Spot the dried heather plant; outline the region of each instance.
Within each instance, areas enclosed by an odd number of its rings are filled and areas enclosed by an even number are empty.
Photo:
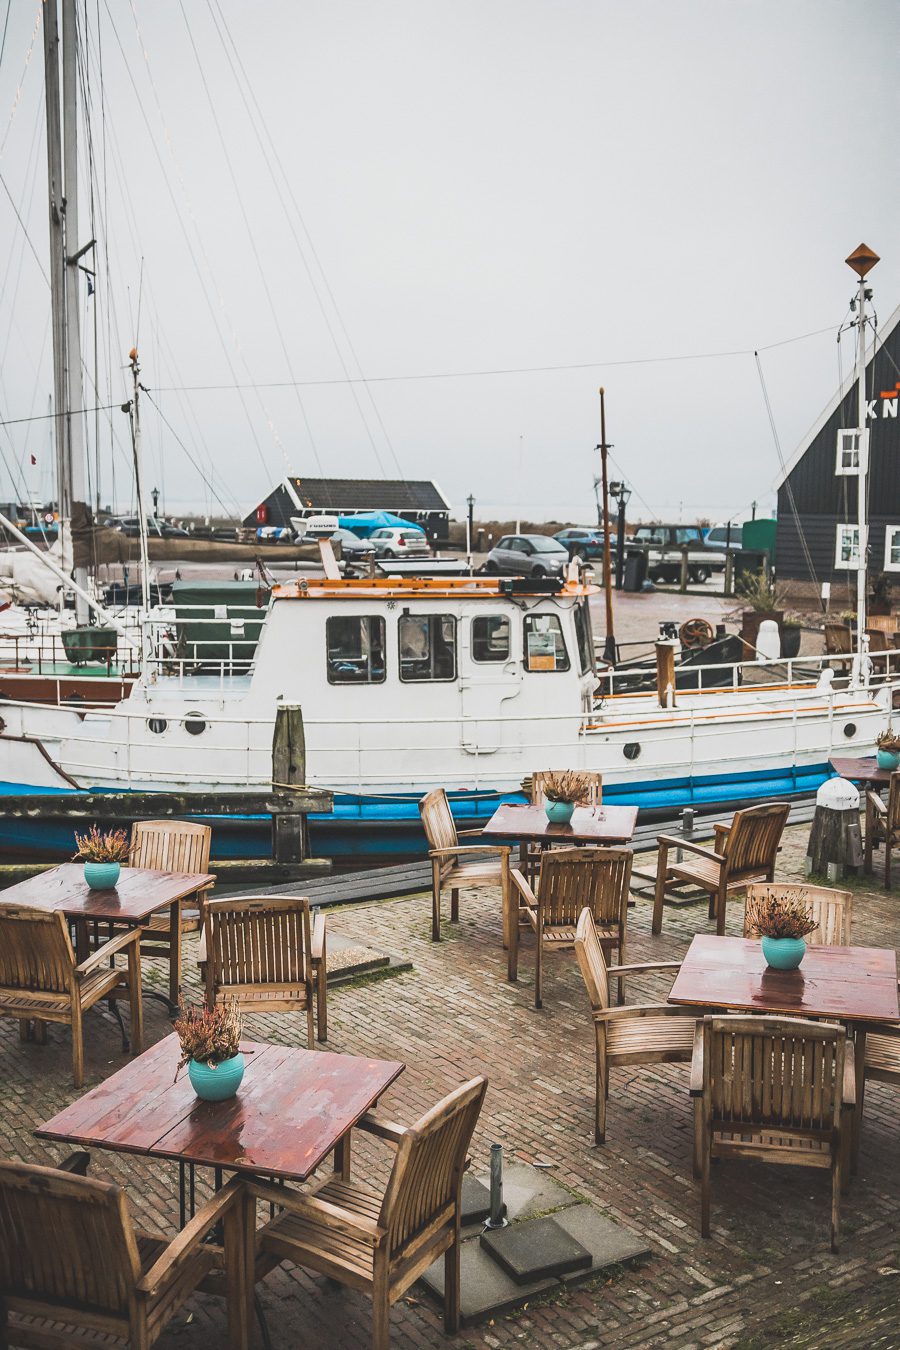
[[[749,901],[747,905],[747,930],[752,936],[778,938],[804,938],[818,926],[812,912],[802,900],[802,892],[798,890],[792,894],[778,895],[768,892]]]
[[[201,1006],[189,1005],[182,999],[179,1003],[179,1016],[174,1023],[174,1029],[180,1039],[181,1057],[176,1070],[176,1079],[181,1068],[190,1060],[206,1063],[213,1070],[218,1064],[235,1056],[239,1052],[242,1029],[242,1017],[236,1000],[217,1004],[211,1009]]]
[[[129,853],[129,844],[127,832],[123,829],[106,832],[101,831],[95,823],[86,834],[80,835],[76,832],[74,836],[77,849],[75,860],[107,863],[127,861]]]
[[[590,778],[580,772],[567,770],[550,772],[544,778],[541,785],[544,796],[550,801],[564,802],[576,805],[585,805],[589,803],[592,783]]]

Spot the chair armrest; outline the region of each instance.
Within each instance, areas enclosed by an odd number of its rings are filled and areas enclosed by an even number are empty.
[[[487,853],[497,853],[509,855],[512,851],[510,845],[494,844],[484,844],[480,845],[461,845],[438,849],[429,849],[429,857],[433,858],[450,857],[460,854]]]
[[[513,885],[519,892],[522,898],[530,908],[537,908],[538,902],[533,890],[531,886],[520,870],[513,867],[510,871],[510,879]]]
[[[255,1179],[243,1183],[251,1196],[296,1214],[311,1214],[327,1222],[327,1226],[356,1237],[362,1237],[377,1247],[384,1239],[387,1231],[373,1220],[363,1217],[312,1194],[298,1193]]]
[[[316,911],[314,919],[311,940],[311,957],[314,962],[321,962],[324,958],[326,935],[326,915],[320,911]]]
[[[881,797],[876,793],[870,790],[866,792],[866,804],[871,807],[876,814],[883,815],[887,815],[887,805]]]
[[[406,1128],[393,1122],[378,1118],[371,1112],[367,1112],[357,1123],[357,1128],[385,1141],[392,1146],[396,1147],[407,1132]]]
[[[484,826],[482,826],[477,828],[464,830],[457,830],[457,838],[470,837],[477,837],[482,835]]]
[[[671,836],[659,835],[656,843],[664,842],[671,848],[679,848],[698,855],[720,864],[723,860],[723,855],[709,848],[688,840]]]
[[[80,975],[88,973],[105,962],[110,957],[125,949],[130,945],[140,941],[141,929],[137,927],[133,927],[115,937],[98,948],[88,957],[75,968],[76,974]]]
[[[664,962],[644,963],[607,967],[607,974],[611,976],[646,971],[652,971],[670,969],[681,969],[682,961],[668,961]]]
[[[607,1022],[631,1017],[660,1016],[690,1017],[695,1020],[702,1019],[702,1014],[699,1010],[683,1005],[664,1003],[653,1003],[640,1005],[614,1006],[604,1009],[595,1010],[592,1015],[595,1022]]]
[[[692,1097],[701,1097],[703,1093],[704,1067],[703,1044],[703,1022],[701,1018],[697,1021],[691,1065],[689,1092]]]
[[[244,1192],[244,1183],[239,1177],[232,1177],[203,1207],[167,1247],[138,1282],[136,1288],[141,1294],[151,1297],[155,1295],[178,1274],[182,1267],[191,1259],[209,1231],[231,1207],[242,1200]]]
[[[842,1091],[842,1105],[849,1108],[856,1108],[856,1084],[855,1059],[852,1046],[847,1045],[845,1049]]]
[[[76,1150],[56,1165],[56,1169],[67,1173],[86,1176],[90,1162],[90,1154],[83,1150]]]

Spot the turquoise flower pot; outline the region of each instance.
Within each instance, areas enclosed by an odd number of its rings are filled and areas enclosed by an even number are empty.
[[[114,888],[118,881],[121,869],[120,862],[97,862],[85,861],[84,866],[84,877],[89,888],[103,890]]]
[[[188,1060],[188,1073],[192,1086],[200,1099],[211,1101],[221,1101],[235,1096],[242,1080],[245,1068],[244,1054],[240,1053],[212,1067],[205,1062]]]
[[[566,824],[570,822],[575,808],[573,803],[568,802],[546,800],[545,810],[548,820],[552,823]]]
[[[769,966],[781,970],[792,970],[798,968],[806,952],[806,941],[802,938],[776,938],[764,935],[761,940],[762,950]]]
[[[900,753],[884,750],[879,748],[876,755],[878,767],[881,769],[893,772],[900,768]]]

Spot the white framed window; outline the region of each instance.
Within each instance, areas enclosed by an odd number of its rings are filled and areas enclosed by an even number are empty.
[[[838,568],[856,569],[859,564],[859,525],[839,524],[836,530],[836,542],[835,565]]]
[[[836,462],[835,472],[837,476],[857,476],[860,471],[860,457],[862,451],[864,459],[867,448],[868,431],[861,432],[857,429],[839,429],[837,433]]]
[[[900,526],[886,526],[884,565],[884,571],[900,572]]]

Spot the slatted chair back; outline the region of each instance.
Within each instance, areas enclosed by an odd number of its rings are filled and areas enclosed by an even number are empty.
[[[63,914],[57,911],[45,912],[23,907],[0,905],[0,988],[27,990],[46,993],[69,994],[73,988],[75,955]]]
[[[827,655],[840,655],[852,653],[853,648],[852,641],[852,633],[848,624],[836,623],[826,623],[824,627],[825,635],[825,647]]]
[[[728,877],[739,877],[744,874],[767,872],[771,876],[774,871],[777,853],[790,808],[788,803],[765,803],[735,813],[727,838],[722,846],[722,851],[726,861],[726,869]]]
[[[129,855],[129,866],[181,873],[208,873],[209,863],[212,831],[209,825],[187,821],[152,820],[136,822],[132,828]]]
[[[574,945],[576,956],[591,1006],[593,1012],[607,1011],[610,1006],[609,980],[606,961],[597,933],[593,916],[589,908],[585,907],[580,914],[577,925]]]
[[[428,842],[429,848],[434,850],[453,848],[459,844],[457,831],[445,789],[438,788],[428,793],[419,801],[419,809]]]
[[[797,1019],[758,1017],[704,1018],[704,1096],[708,1102],[710,1128],[740,1135],[755,1129],[791,1132],[822,1140],[833,1137],[840,1125],[846,1032],[840,1026]]]
[[[852,892],[805,884],[789,885],[774,883],[758,883],[748,886],[745,905],[744,936],[750,937],[747,914],[751,901],[771,894],[780,899],[795,901],[806,906],[817,921],[817,927],[805,938],[809,945],[842,946],[851,946],[852,912]]]
[[[435,1229],[452,1220],[458,1204],[467,1151],[482,1105],[487,1085],[485,1077],[477,1077],[453,1091],[406,1131],[398,1146],[393,1168],[382,1202],[379,1222],[387,1231],[391,1263],[404,1256],[413,1259],[419,1246],[424,1246]]]
[[[543,805],[543,784],[548,776],[559,771],[544,770],[532,772],[530,783],[530,800],[533,805]],[[598,772],[580,772],[581,777],[590,781],[589,795],[587,804],[591,807],[600,806],[602,799],[602,774]]]
[[[546,851],[541,857],[537,891],[545,927],[575,926],[583,908],[589,907],[598,926],[607,926],[621,922],[627,909],[633,854],[629,848],[560,848]]]
[[[900,831],[900,770],[891,774],[888,796],[886,824],[886,829],[892,833]]]
[[[228,998],[229,994],[270,985],[281,989],[293,986],[300,992],[312,980],[310,911],[308,897],[236,897],[208,902],[205,913],[208,984],[215,988],[217,997]]]
[[[65,1309],[128,1321],[131,1297],[141,1272],[138,1248],[124,1193],[118,1186],[48,1168],[6,1161],[0,1163],[0,1305],[12,1298],[59,1309],[59,1321],[66,1321]]]

